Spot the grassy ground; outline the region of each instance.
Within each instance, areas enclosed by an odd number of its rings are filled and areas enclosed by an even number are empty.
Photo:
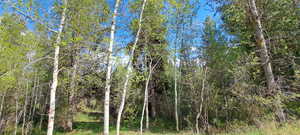
[[[271,122],[265,123],[260,129],[248,127],[239,128],[235,128],[231,133],[225,133],[215,134],[218,135],[300,135],[300,121],[295,121],[297,122],[291,122],[282,126],[278,128],[275,123]],[[88,114],[78,113],[75,119],[76,122],[74,126],[75,126],[75,131],[66,133],[57,131],[54,135],[101,135],[102,133],[102,128],[100,120],[97,119],[97,114]],[[184,131],[177,133],[176,132],[160,130],[156,129],[157,130],[153,130],[150,132],[146,132],[142,134],[145,135],[194,135],[192,132],[188,131]],[[121,133],[121,135],[139,135],[138,129],[122,128]],[[114,135],[115,134],[115,129],[111,128],[110,134]]]

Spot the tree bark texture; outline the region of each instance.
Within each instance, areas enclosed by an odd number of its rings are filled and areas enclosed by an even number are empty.
[[[278,87],[275,81],[274,76],[272,69],[272,64],[271,66],[270,58],[268,54],[268,49],[266,43],[265,37],[263,32],[263,28],[261,20],[261,16],[257,8],[256,1],[254,0],[249,0],[249,3],[250,11],[253,23],[255,28],[256,34],[255,33],[256,39],[256,43],[259,50],[260,60],[261,60],[265,75],[267,82],[268,92],[266,93],[271,94],[274,92],[277,94],[278,94]],[[286,119],[281,106],[281,102],[280,98],[276,99],[275,100],[276,109],[275,111],[278,118],[280,122],[284,122]]]
[[[111,27],[110,36],[110,41],[108,50],[107,61],[107,71],[106,76],[105,91],[104,108],[104,135],[109,135],[109,119],[110,113],[109,115],[110,97],[110,93],[111,81],[112,63],[112,55],[114,40],[115,33],[116,21],[119,6],[120,2],[120,0],[116,0],[116,1],[113,14]]]
[[[56,91],[58,83],[58,77],[59,67],[58,69],[59,61],[59,54],[60,48],[59,44],[61,43],[61,37],[62,33],[65,23],[66,13],[67,7],[67,0],[64,0],[64,6],[63,11],[61,17],[59,29],[56,40],[54,47],[55,45],[54,59],[53,76],[53,81],[51,85],[50,94],[50,105],[48,115],[48,124],[47,135],[51,135],[53,134],[54,126],[55,108],[55,103]]]

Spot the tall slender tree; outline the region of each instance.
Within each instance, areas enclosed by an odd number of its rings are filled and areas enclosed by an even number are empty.
[[[279,93],[275,91],[281,90],[278,87],[278,86],[275,81],[273,72],[271,64],[270,59],[268,52],[265,36],[263,32],[263,28],[261,20],[261,16],[257,8],[255,0],[249,0],[249,4],[251,19],[252,17],[253,24],[255,28],[255,33],[256,31],[255,37],[257,46],[259,49],[259,53],[261,61],[263,67],[266,80],[267,80],[268,92],[270,94],[273,92]],[[276,114],[281,122],[284,122],[285,120],[286,119],[280,104],[281,104],[281,101],[278,101],[281,99],[276,99],[277,101],[276,106],[277,106],[276,110]]]
[[[120,133],[120,126],[122,113],[125,105],[126,95],[128,87],[129,80],[130,78],[130,74],[131,70],[130,69],[132,65],[132,61],[135,51],[139,38],[140,33],[141,31],[142,25],[143,15],[147,0],[143,0],[143,2],[140,13],[138,23],[138,28],[134,42],[130,53],[129,56],[130,57],[128,62],[125,68],[126,70],[126,75],[124,84],[122,94],[121,104],[120,105],[117,120],[117,126],[116,130],[117,130],[116,134],[119,135]]]
[[[110,39],[107,57],[107,65],[105,89],[104,109],[104,135],[109,135],[109,119],[110,113],[109,115],[110,95],[111,81],[112,63],[112,59],[113,47],[115,35],[116,22],[116,18],[117,18],[120,1],[121,0],[116,0],[113,13],[111,27],[110,35]]]
[[[59,67],[58,68],[59,62],[59,56],[62,33],[65,25],[67,6],[67,0],[64,0],[63,3],[63,9],[60,22],[56,40],[54,46],[55,47],[53,71],[53,80],[51,85],[50,94],[50,104],[48,118],[48,124],[47,135],[51,135],[53,134],[54,126],[55,108],[56,96],[56,91],[58,83],[58,79]]]

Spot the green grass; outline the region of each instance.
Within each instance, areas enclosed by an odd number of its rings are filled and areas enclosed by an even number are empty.
[[[232,131],[232,133],[217,134],[220,135],[300,135],[300,121],[293,121],[295,122],[290,122],[285,124],[281,126],[278,126],[278,124],[274,122],[266,122],[262,123],[262,127],[258,128],[249,128],[246,130],[242,132],[238,128],[236,131]]]
[[[92,113],[77,113],[74,119],[75,122],[100,122],[99,116],[98,114],[100,113],[94,112]]]
[[[300,135],[300,121],[295,121],[286,124],[280,127],[277,126],[275,122],[268,122],[262,123],[262,124],[261,128],[249,127],[239,127],[239,125],[234,128],[229,132],[231,133],[224,133],[214,134],[217,135]],[[78,113],[75,118],[74,129],[72,132],[68,132],[58,131],[55,132],[55,135],[101,135],[103,130],[101,129],[103,128],[101,120],[99,120],[99,114],[94,112],[92,113]],[[143,135],[195,135],[190,131],[173,132],[176,130],[162,128],[164,127],[160,125],[154,126],[156,125],[151,125],[152,129],[148,132],[143,133]],[[140,135],[137,127],[134,128],[122,127],[121,131],[121,135]],[[115,135],[116,134],[114,126],[110,128],[110,133],[111,135]],[[43,132],[36,133],[36,135],[40,135],[45,134],[45,131]],[[151,124],[155,123],[159,123],[159,121],[151,123]]]

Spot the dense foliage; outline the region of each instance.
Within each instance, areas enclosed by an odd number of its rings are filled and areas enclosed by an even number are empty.
[[[176,131],[176,115],[178,115],[178,126],[180,130],[189,130],[196,133],[212,134],[233,129],[238,125],[253,125],[261,128],[264,121],[275,121],[282,124],[300,118],[300,1],[296,0],[212,0],[203,2],[195,0],[147,0],[146,7],[142,10],[143,0],[126,0],[121,2],[117,19],[116,36],[112,58],[113,67],[112,73],[110,101],[110,121],[112,128],[115,123],[122,95],[122,90],[126,74],[126,68],[130,55],[133,55],[129,83],[124,112],[122,116],[122,125],[127,128],[138,129],[145,97],[145,90],[148,89],[146,109],[146,124],[150,121],[148,130],[153,131],[158,128]],[[67,11],[65,15],[66,19],[61,36],[59,60],[59,71],[56,98],[55,130],[69,132],[82,125],[77,117],[85,114],[96,119],[96,124],[100,127],[103,120],[104,96],[107,67],[108,44],[110,43],[110,31],[114,2],[110,0],[69,0],[64,5],[62,0],[53,0],[46,2],[35,0],[1,0],[0,7],[0,134],[45,134],[48,119],[51,85],[53,81],[52,75],[53,71],[54,49],[60,26],[59,22],[63,15],[63,8]],[[270,91],[268,74],[265,66],[269,64],[277,87]],[[202,14],[201,9],[205,4],[216,10],[217,17]],[[130,54],[139,28],[141,26],[136,49],[134,54]],[[199,22],[199,16],[206,16],[204,22]],[[259,16],[255,16],[253,6],[252,1]],[[143,19],[139,22],[139,15],[143,11]],[[261,53],[266,50],[266,54]]]

